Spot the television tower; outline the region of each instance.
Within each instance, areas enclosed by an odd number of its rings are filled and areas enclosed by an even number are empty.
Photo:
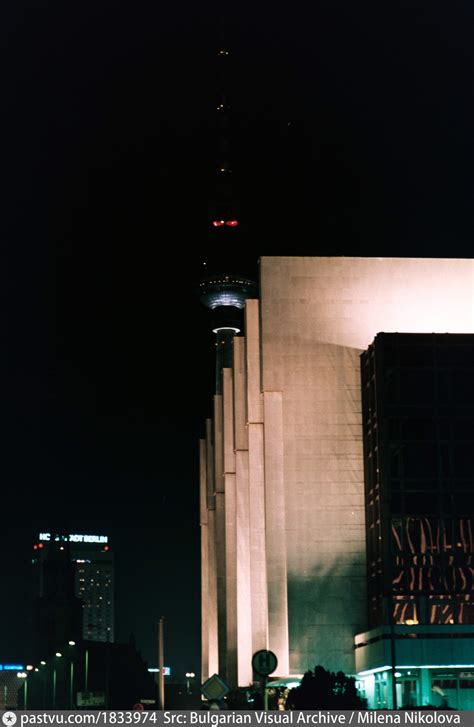
[[[231,122],[231,107],[227,92],[228,66],[231,54],[225,43],[221,42],[217,52],[218,70],[218,94],[216,106],[217,124],[217,140],[216,177],[214,195],[210,208],[210,234],[216,237],[214,241],[222,250],[239,248],[239,206],[233,192],[230,136]],[[222,394],[222,368],[232,367],[233,345],[233,338],[242,328],[245,299],[258,296],[257,283],[250,277],[237,273],[232,274],[218,269],[201,278],[199,285],[200,301],[212,312],[211,319],[212,329],[216,336],[216,353],[215,394]]]

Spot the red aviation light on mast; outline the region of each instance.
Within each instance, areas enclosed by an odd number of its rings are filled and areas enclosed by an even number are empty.
[[[239,224],[237,220],[233,219],[234,220],[216,220],[212,221],[212,225],[215,227],[220,227],[224,226],[235,227]]]

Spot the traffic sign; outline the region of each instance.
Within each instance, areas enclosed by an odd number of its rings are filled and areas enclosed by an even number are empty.
[[[77,692],[77,705],[80,707],[96,707],[105,706],[105,692]]]
[[[230,691],[230,687],[225,682],[218,674],[213,674],[201,687],[201,693],[209,700],[220,700]]]
[[[278,663],[277,657],[272,651],[264,650],[259,650],[252,656],[252,666],[255,673],[261,676],[267,676],[276,670]]]

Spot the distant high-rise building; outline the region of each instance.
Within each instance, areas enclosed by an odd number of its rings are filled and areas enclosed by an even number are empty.
[[[41,557],[33,559],[34,564],[39,564],[39,590],[37,599],[36,620],[36,657],[44,660],[70,640],[76,641],[81,638],[82,624],[82,616],[81,601],[75,596],[74,579],[74,565],[71,558],[67,536],[56,535],[46,547],[39,547],[42,543],[35,545]]]
[[[37,541],[34,546],[34,561],[38,567],[38,583],[40,596],[44,591],[46,570],[45,566],[53,546],[57,547],[57,543],[60,537],[64,540],[63,546],[67,546],[71,573],[73,593],[82,603],[82,638],[92,641],[114,642],[114,559],[108,543],[108,537],[104,535],[88,535],[72,534],[64,536],[55,536],[55,541],[51,542],[51,533],[40,533]]]

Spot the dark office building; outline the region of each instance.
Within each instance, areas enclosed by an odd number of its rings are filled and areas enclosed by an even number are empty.
[[[113,555],[107,544],[84,543],[72,546],[72,552],[76,567],[75,576],[75,591],[77,595],[83,601],[83,638],[91,641],[114,642],[114,562]]]
[[[46,659],[70,640],[76,641],[80,639],[82,634],[82,604],[80,599],[75,596],[74,575],[74,567],[70,554],[68,541],[58,540],[50,543],[41,561],[40,570],[40,589],[36,604],[36,655],[38,659]]]
[[[63,560],[66,553],[69,564],[69,575],[72,580],[72,590],[77,599],[80,599],[82,611],[82,638],[92,641],[114,642],[114,558],[106,535],[93,535],[73,534],[57,536],[52,541],[50,533],[40,533],[33,547],[34,553],[33,563],[37,573],[37,587],[41,596],[44,592],[45,565],[54,549],[63,554]],[[59,536],[61,541],[58,546]]]
[[[440,639],[434,661],[425,652],[425,664],[462,664],[466,662],[452,653],[454,640],[472,643],[472,627],[465,633],[465,627],[474,624],[473,554],[474,542],[474,336],[458,334],[381,334],[362,356],[363,431],[364,441],[369,627],[413,627],[396,635],[400,644],[404,636],[416,637],[417,642]],[[474,686],[473,673],[456,675],[452,669],[446,682],[459,693],[461,682],[468,681],[469,693]],[[447,643],[451,639],[449,656],[440,644]],[[414,656],[407,664],[417,665]]]

